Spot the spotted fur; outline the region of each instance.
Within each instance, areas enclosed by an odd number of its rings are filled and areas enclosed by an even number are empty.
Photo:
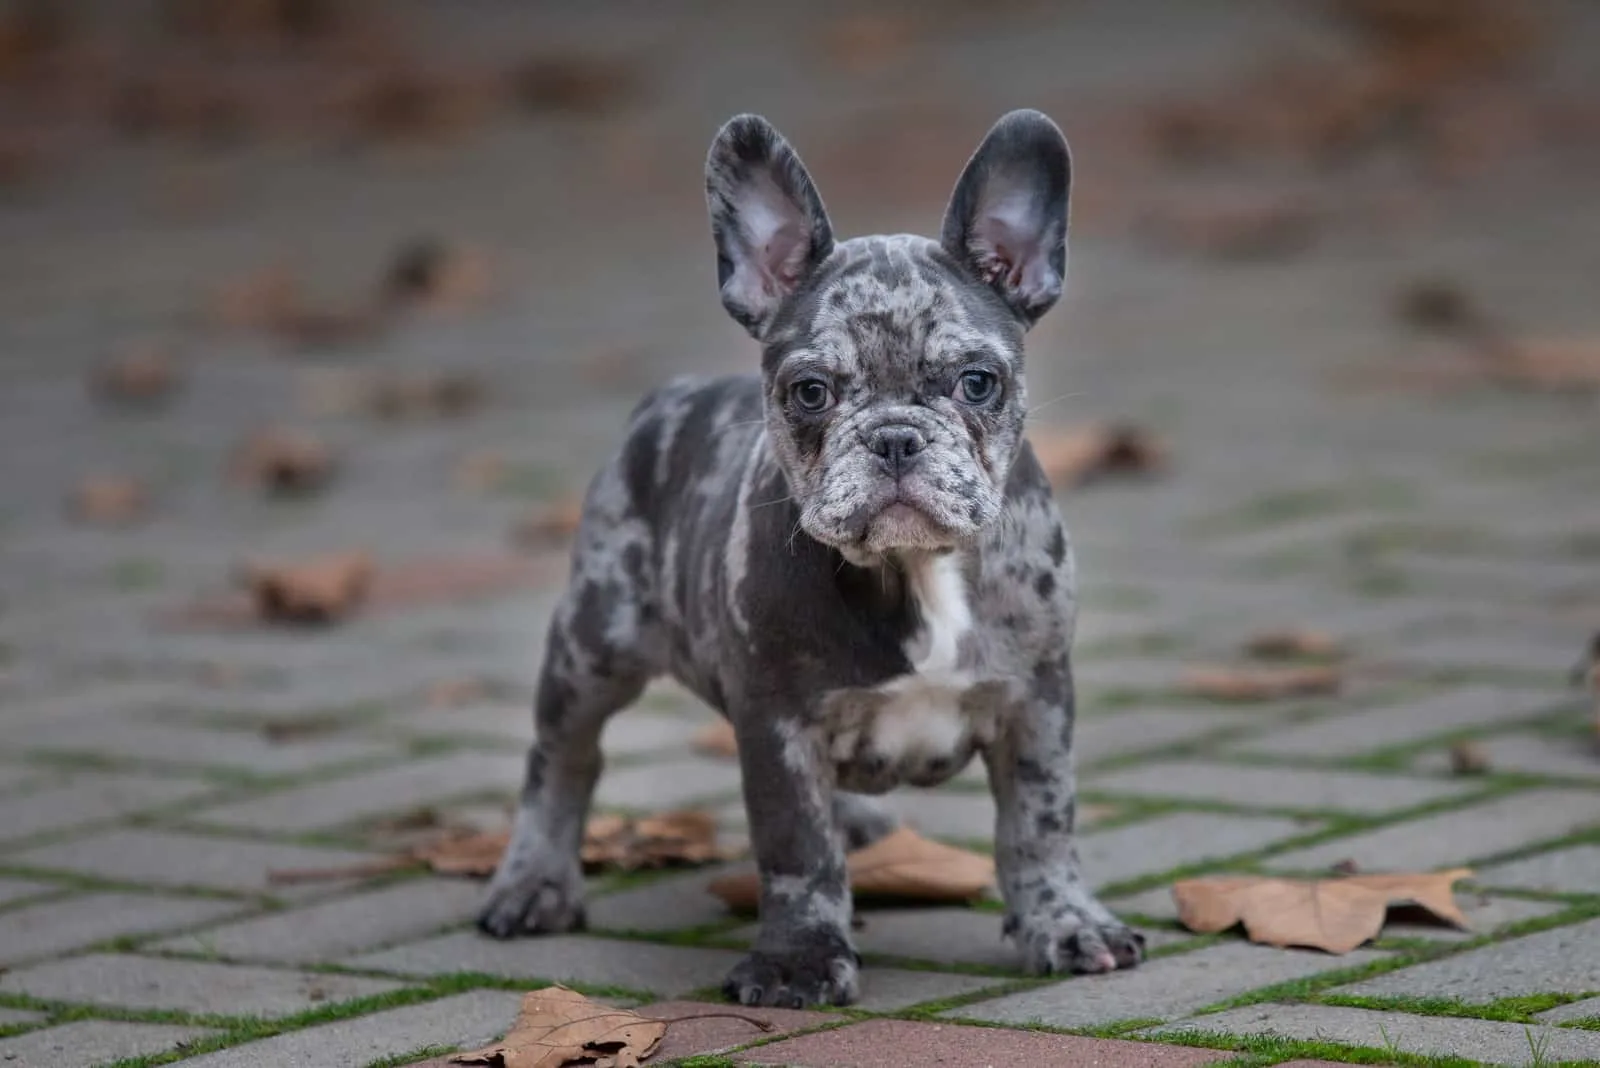
[[[796,1005],[851,1002],[859,985],[844,853],[886,833],[894,824],[868,796],[903,784],[936,785],[982,755],[997,804],[996,860],[1009,933],[1030,971],[1106,970],[1138,963],[1142,943],[1085,888],[1075,848],[1070,649],[1075,611],[1072,553],[1048,484],[1024,439],[1026,331],[1059,297],[1064,270],[1070,161],[1060,132],[1038,112],[1014,112],[997,123],[961,175],[938,241],[904,235],[836,241],[817,192],[794,150],[764,120],[744,115],[724,127],[707,158],[707,191],[723,305],[762,345],[760,376],[674,380],[645,399],[632,415],[623,447],[592,481],[574,551],[571,583],[552,620],[535,710],[536,733],[515,832],[479,920],[495,936],[572,928],[583,922],[578,847],[600,763],[599,731],[654,676],[669,673],[731,719],[737,737],[754,852],[761,874],[761,929],[750,954],[728,975],[726,993],[747,1004]]]

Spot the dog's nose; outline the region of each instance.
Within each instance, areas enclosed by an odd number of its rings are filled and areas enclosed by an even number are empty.
[[[904,425],[892,425],[876,428],[869,437],[869,448],[882,459],[890,473],[897,475],[911,466],[916,456],[922,452],[927,443],[920,431],[913,427]]]

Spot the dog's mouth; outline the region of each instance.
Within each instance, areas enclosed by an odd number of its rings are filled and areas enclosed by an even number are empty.
[[[862,543],[868,550],[879,553],[908,549],[944,549],[953,547],[958,539],[945,523],[941,522],[936,513],[901,486],[890,490],[885,503],[868,519],[863,530]]]

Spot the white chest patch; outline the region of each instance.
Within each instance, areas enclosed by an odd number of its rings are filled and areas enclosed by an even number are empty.
[[[944,554],[915,564],[908,575],[911,596],[918,607],[923,626],[906,648],[914,672],[883,684],[878,691],[888,697],[872,725],[872,748],[893,763],[916,757],[931,759],[954,754],[969,736],[969,726],[961,712],[961,696],[975,682],[970,673],[958,669],[958,654],[961,638],[971,629],[972,621],[966,586],[957,556]]]

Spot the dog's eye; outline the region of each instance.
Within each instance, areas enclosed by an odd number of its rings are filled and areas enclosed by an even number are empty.
[[[827,410],[834,402],[833,394],[825,382],[819,379],[804,379],[793,384],[790,390],[791,396],[796,406],[805,412],[814,414]]]
[[[990,372],[979,370],[969,370],[962,374],[956,391],[958,398],[970,404],[983,404],[994,396],[998,383],[997,377]]]

